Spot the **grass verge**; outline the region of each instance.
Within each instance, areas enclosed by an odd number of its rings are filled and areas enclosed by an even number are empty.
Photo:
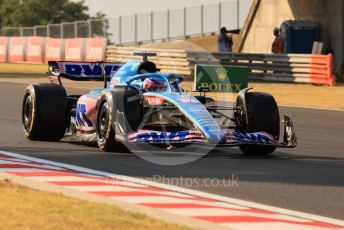
[[[45,74],[47,71],[47,65],[45,64],[36,64],[16,63],[0,63],[0,73],[7,73],[26,74]]]
[[[185,229],[191,229],[186,227],[168,223],[154,219],[142,214],[125,211],[113,205],[98,204],[93,202],[84,201],[68,197],[58,194],[43,192],[15,184],[7,180],[0,180],[0,210],[2,210],[0,216],[1,229],[65,229],[90,229],[94,230],[101,229],[165,229],[175,229],[180,230]]]
[[[322,86],[318,86],[307,84],[278,83],[256,82],[249,82],[249,87],[253,87],[252,91],[256,91],[265,92],[272,94],[275,98],[278,104],[286,105],[299,106],[320,108],[333,109],[344,109],[344,84],[340,83],[335,87]],[[208,96],[212,97],[218,100],[235,100],[235,94],[229,93],[209,93]],[[192,82],[185,82],[184,85],[187,90],[191,88],[193,84]]]

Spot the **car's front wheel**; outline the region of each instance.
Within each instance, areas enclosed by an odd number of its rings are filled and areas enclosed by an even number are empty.
[[[237,114],[237,118],[239,125],[236,131],[249,133],[258,132],[265,132],[273,136],[273,138],[277,141],[279,140],[280,130],[280,117],[278,107],[276,102],[272,95],[267,93],[255,92],[248,92],[245,97],[246,107],[242,101],[237,102],[237,106],[241,109],[241,113]],[[275,151],[276,147],[275,146],[261,145],[257,145],[252,144],[248,145],[239,145],[240,149],[244,154],[255,155],[266,155],[271,153]]]
[[[112,113],[112,109],[107,100],[103,100],[100,104],[100,105],[97,109],[96,130],[97,138],[97,142],[100,149],[105,152],[119,150],[123,150],[123,145],[115,139],[115,132],[112,126],[112,120],[113,122]]]

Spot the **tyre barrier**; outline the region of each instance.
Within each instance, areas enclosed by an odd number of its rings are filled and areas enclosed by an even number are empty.
[[[246,66],[250,69],[249,78],[253,80],[257,80],[277,82],[306,83],[331,86],[335,86],[336,82],[336,78],[333,72],[333,54],[323,55],[301,54],[261,54],[227,53],[214,53],[188,52],[188,57],[191,64],[211,64],[220,63],[221,65]]]

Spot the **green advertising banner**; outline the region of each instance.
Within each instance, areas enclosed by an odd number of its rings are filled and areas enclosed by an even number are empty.
[[[248,75],[249,71],[247,67],[222,66],[206,65],[196,65],[195,70],[195,90],[197,90],[201,87],[208,87],[211,92],[238,92],[243,89],[248,87]]]

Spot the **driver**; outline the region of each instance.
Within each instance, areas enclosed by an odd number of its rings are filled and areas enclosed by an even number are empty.
[[[143,84],[142,88],[143,92],[160,92],[165,91],[167,87],[165,82],[161,79],[155,78],[146,78],[143,83]]]

